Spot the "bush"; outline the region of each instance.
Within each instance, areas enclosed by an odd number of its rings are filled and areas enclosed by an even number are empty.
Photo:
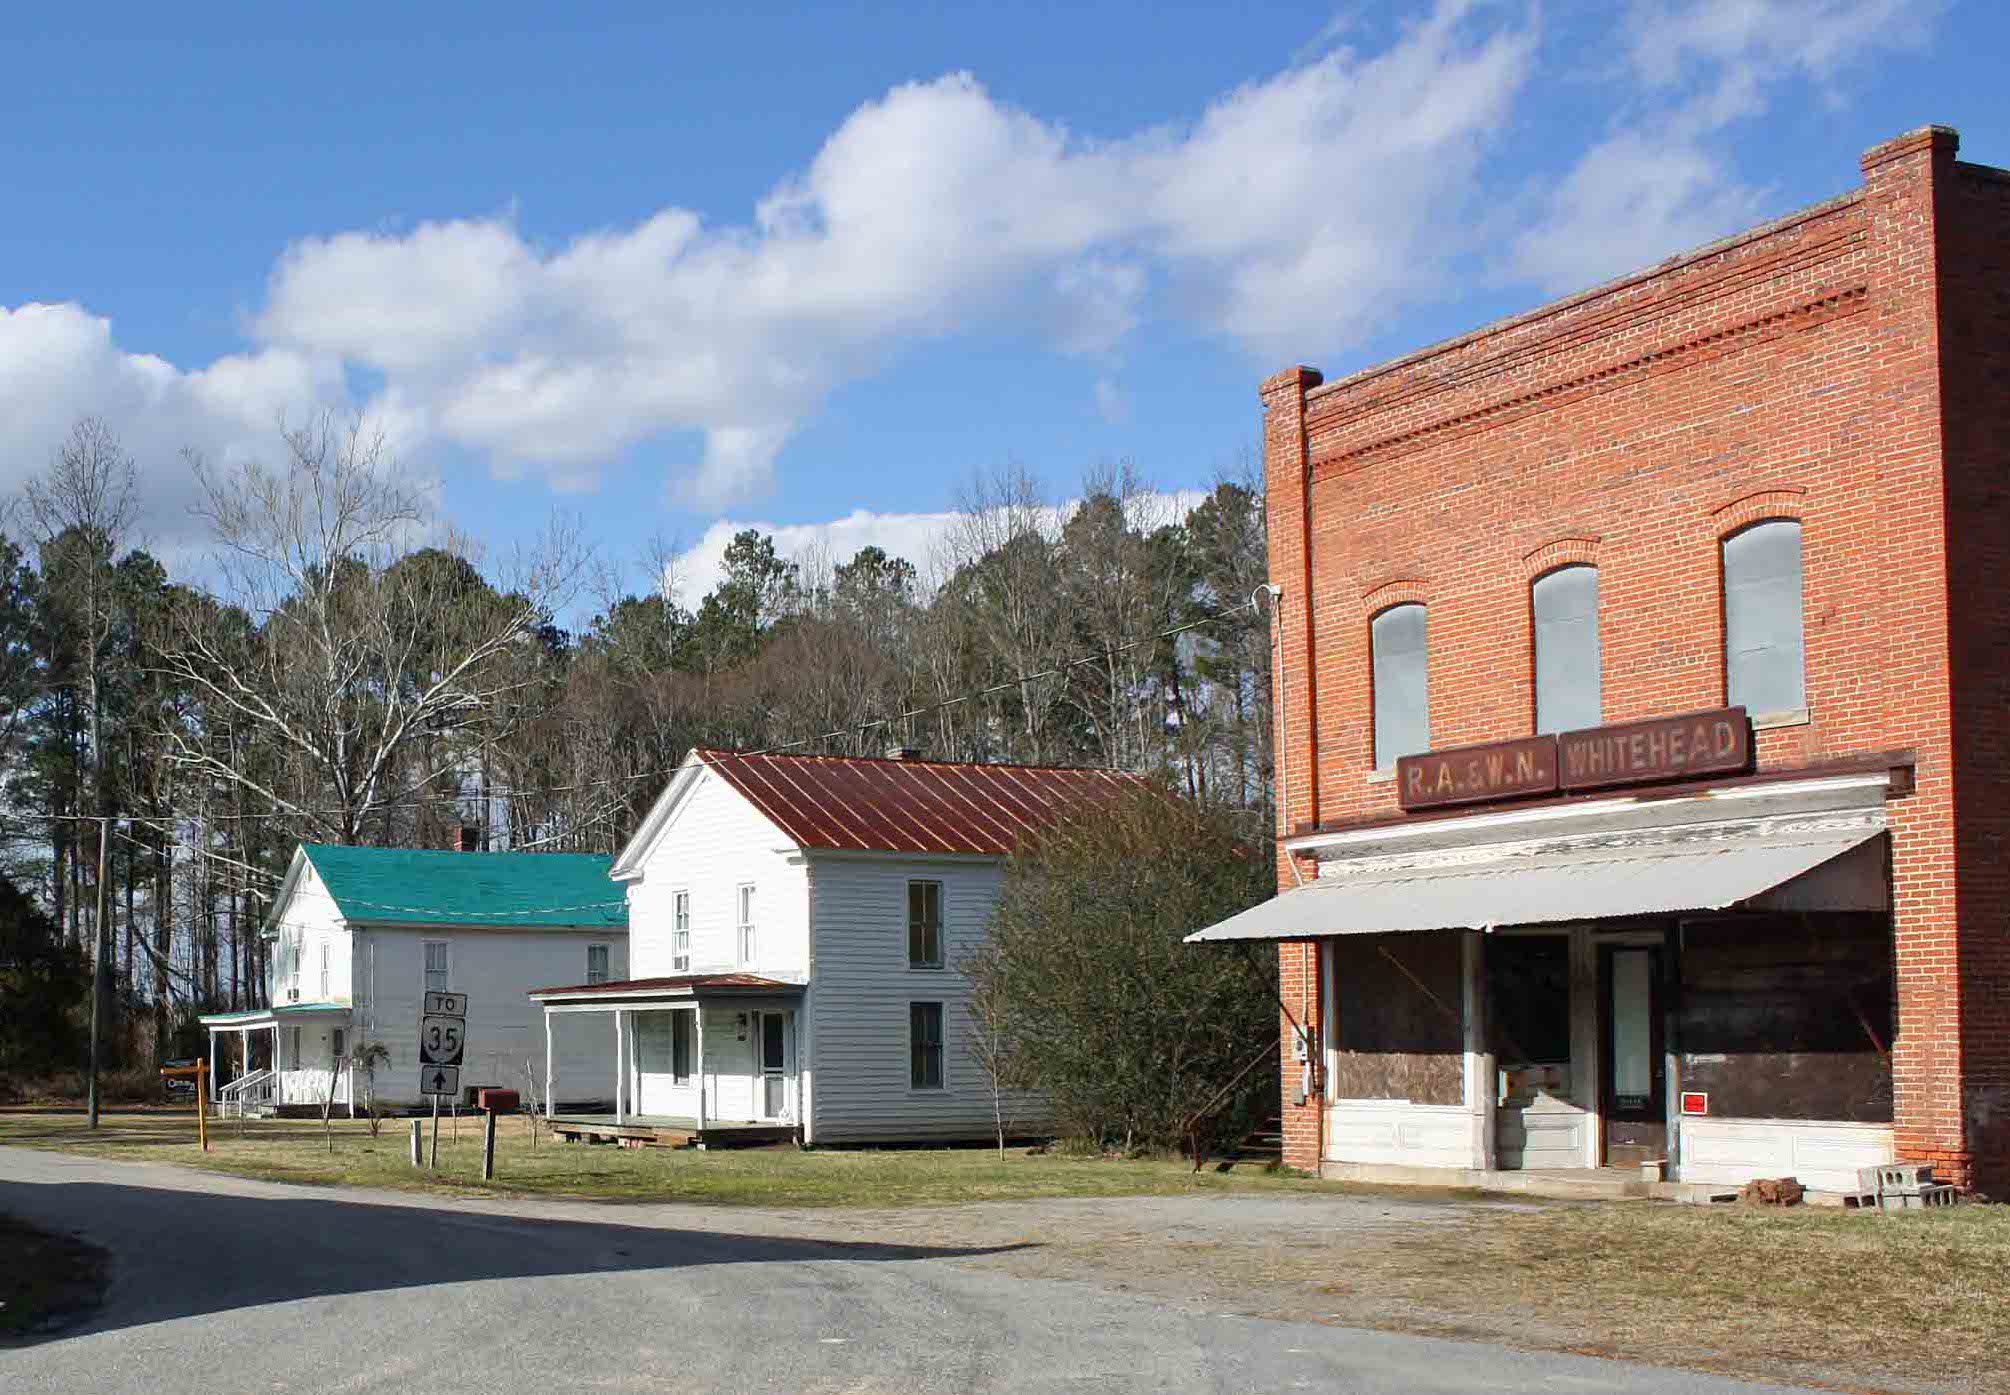
[[[1187,946],[1185,936],[1274,892],[1272,863],[1240,838],[1249,816],[1143,790],[1052,828],[1008,860],[990,945],[968,967],[978,998],[995,1004],[1017,1081],[1044,1091],[1067,1135],[1093,1146],[1170,1150],[1184,1145],[1186,1123],[1262,1051],[1276,1049],[1275,961],[1228,946]],[[1277,1072],[1258,1065],[1209,1117],[1205,1142],[1241,1136],[1276,1106]]]

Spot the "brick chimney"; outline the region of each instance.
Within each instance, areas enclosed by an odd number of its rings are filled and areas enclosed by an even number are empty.
[[[920,748],[903,746],[887,747],[884,753],[884,759],[905,762],[917,762],[924,759],[924,753]]]

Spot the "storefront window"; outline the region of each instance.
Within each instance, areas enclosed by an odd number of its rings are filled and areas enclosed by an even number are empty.
[[[1595,567],[1580,564],[1557,568],[1534,581],[1531,591],[1534,643],[1535,729],[1539,734],[1594,727],[1601,722],[1601,651],[1598,616],[1598,573]]]
[[[1409,602],[1380,611],[1371,621],[1371,656],[1373,691],[1374,765],[1377,770],[1392,769],[1399,757],[1428,751],[1430,743],[1428,708],[1426,607]]]

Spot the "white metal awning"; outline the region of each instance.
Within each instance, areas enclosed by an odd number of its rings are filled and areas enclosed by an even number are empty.
[[[1828,909],[1882,910],[1887,903],[1881,858],[1872,869],[1871,840],[1883,838],[1879,825],[1672,841],[1665,844],[1529,849],[1526,843],[1505,856],[1468,855],[1455,862],[1328,874],[1186,937],[1188,941],[1271,940],[1386,932],[1473,929],[1725,909],[1760,898],[1865,847],[1838,875],[1824,879],[1822,894],[1800,904]]]

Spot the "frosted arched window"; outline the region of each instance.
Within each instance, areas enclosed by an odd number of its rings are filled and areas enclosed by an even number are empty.
[[[1428,712],[1426,608],[1418,603],[1393,605],[1371,619],[1371,653],[1373,696],[1374,764],[1377,769],[1391,769],[1399,757],[1428,751],[1430,741]]]
[[[1770,520],[1754,524],[1725,539],[1722,546],[1724,601],[1726,695],[1730,705],[1742,705],[1754,716],[1798,711],[1805,708],[1802,554],[1801,523],[1793,520]]]
[[[1535,731],[1549,733],[1597,726],[1601,721],[1601,653],[1598,613],[1598,572],[1594,566],[1579,564],[1557,568],[1538,578],[1531,587],[1534,645]]]

